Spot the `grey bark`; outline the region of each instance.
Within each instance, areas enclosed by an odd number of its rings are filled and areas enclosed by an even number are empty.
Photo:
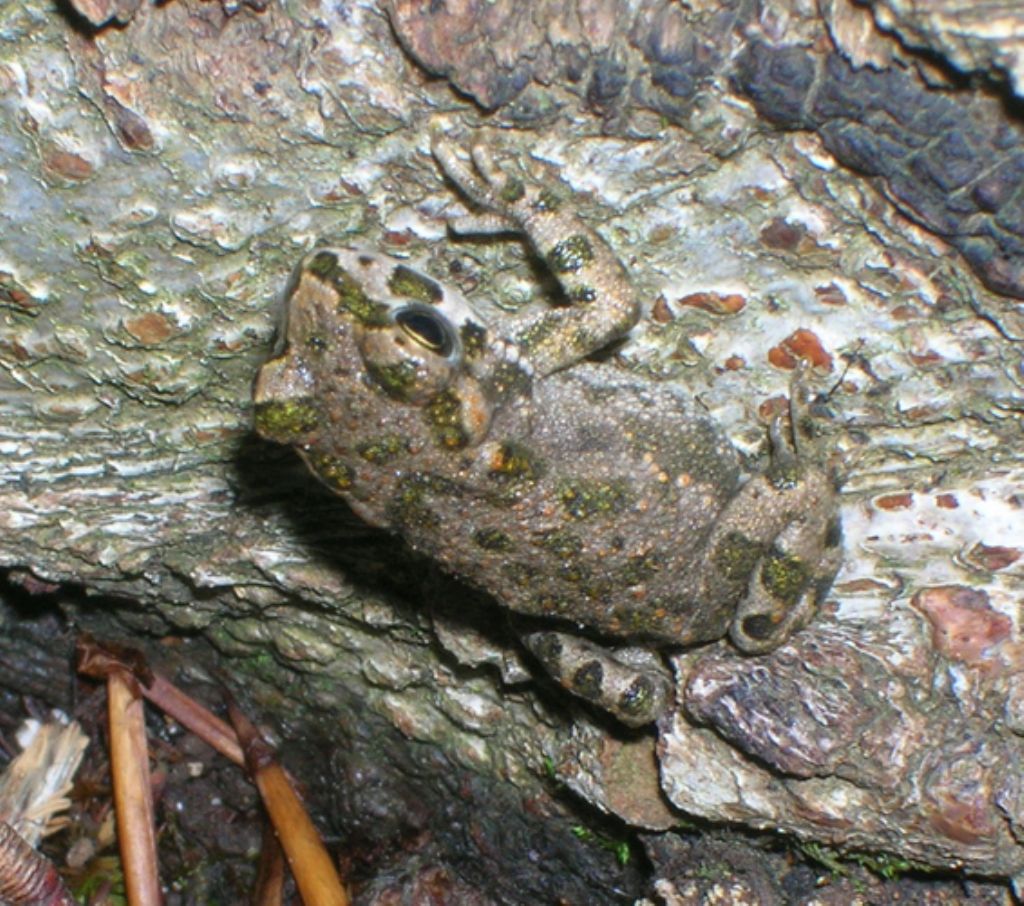
[[[1019,629],[1022,447],[1019,278],[1024,262],[1013,244],[1024,218],[1015,199],[966,212],[907,176],[940,158],[852,172],[847,119],[825,117],[822,98],[879,71],[950,99],[974,117],[975,155],[993,154],[984,176],[1020,159],[1020,124],[994,94],[1020,84],[997,52],[975,59],[995,80],[987,98],[933,65],[950,48],[936,37],[926,66],[855,5],[824,4],[825,17],[740,4],[635,4],[559,4],[560,17],[493,3],[475,41],[458,44],[458,16],[444,23],[456,49],[443,46],[420,4],[268,4],[265,9],[197,2],[90,5],[85,15],[120,15],[125,27],[92,27],[33,0],[0,8],[0,318],[0,563],[24,575],[135,601],[122,618],[154,632],[200,630],[229,656],[271,652],[280,666],[315,678],[314,708],[331,709],[337,687],[410,737],[443,746],[455,765],[531,787],[550,769],[588,800],[640,827],[667,828],[688,813],[992,875],[1011,876],[1024,870],[1024,717]],[[463,662],[509,664],[515,649],[402,602],[420,566],[365,530],[283,453],[253,441],[249,383],[272,346],[278,296],[296,259],[319,239],[418,255],[501,307],[515,307],[538,286],[517,244],[460,245],[445,238],[445,214],[459,210],[426,151],[430,123],[467,134],[484,126],[480,105],[495,111],[485,121],[506,153],[534,153],[552,162],[647,294],[650,314],[610,366],[686,383],[754,460],[765,448],[761,404],[784,393],[796,354],[830,361],[834,442],[845,468],[846,563],[824,614],[789,646],[764,659],[740,659],[723,646],[677,656],[679,708],[651,735],[626,740],[571,704],[486,668],[466,670],[434,642],[438,633]],[[828,40],[839,77],[821,75],[793,113],[759,64],[792,47],[819,63]],[[895,82],[873,81],[860,114],[866,135],[881,134],[874,114]]]

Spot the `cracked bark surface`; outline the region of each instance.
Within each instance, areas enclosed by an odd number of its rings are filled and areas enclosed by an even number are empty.
[[[869,8],[830,2],[812,17],[787,4],[641,2],[624,15],[614,2],[473,4],[221,4],[188,0],[173,4],[90,4],[91,25],[38,3],[8,4],[0,13],[0,464],[0,562],[23,584],[67,583],[126,602],[117,617],[134,634],[202,633],[228,658],[273,657],[275,671],[304,677],[302,707],[338,712],[355,702],[411,738],[441,747],[458,767],[535,790],[549,769],[578,794],[639,827],[667,829],[686,813],[1008,878],[1022,871],[1022,661],[1018,612],[1022,571],[1021,311],[1024,221],[1018,83],[991,40],[965,83],[960,38],[933,28],[926,59],[877,25]],[[516,307],[539,286],[515,243],[462,244],[446,239],[444,221],[456,203],[427,153],[427,126],[435,116],[465,132],[487,125],[508,149],[549,159],[636,278],[650,305],[643,323],[609,365],[688,385],[755,462],[764,445],[763,415],[784,391],[795,356],[815,355],[832,364],[835,443],[845,462],[846,563],[823,614],[789,645],[767,658],[743,659],[721,645],[675,657],[680,707],[653,733],[630,738],[509,670],[504,687],[487,665],[516,659],[494,608],[484,604],[479,626],[458,617],[463,591],[421,582],[426,567],[362,525],[282,451],[258,443],[250,432],[249,382],[271,348],[278,298],[293,264],[318,239],[422,257],[487,308]],[[439,596],[457,618],[434,630]]]

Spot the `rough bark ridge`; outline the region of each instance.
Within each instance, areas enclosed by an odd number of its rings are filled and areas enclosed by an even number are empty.
[[[1024,142],[1015,58],[998,42],[944,27],[958,18],[952,1],[923,15],[895,0],[867,8],[834,0],[809,17],[801,4],[618,2],[387,3],[80,2],[66,16],[44,3],[5,4],[0,12],[0,223],[0,562],[26,581],[67,582],[137,602],[121,614],[127,625],[156,632],[200,630],[230,656],[271,651],[282,668],[310,676],[315,708],[332,708],[332,689],[344,686],[411,738],[443,745],[455,763],[532,788],[547,765],[584,797],[639,827],[665,829],[687,813],[1004,877],[1024,871],[1024,652],[1019,629],[1024,321]],[[772,656],[744,660],[722,645],[676,656],[679,706],[653,736],[625,739],[559,697],[537,697],[533,685],[500,686],[497,670],[464,670],[435,640],[465,664],[498,663],[516,681],[515,652],[485,626],[479,633],[460,615],[431,622],[427,608],[402,602],[419,584],[420,565],[359,525],[281,453],[251,438],[249,382],[270,348],[279,293],[297,257],[320,238],[415,255],[477,299],[512,308],[538,287],[517,245],[445,241],[445,214],[457,204],[425,150],[431,120],[467,134],[485,123],[505,151],[549,159],[646,291],[650,314],[611,364],[687,384],[753,458],[764,449],[760,416],[777,404],[798,355],[831,369],[834,440],[845,465],[846,564],[825,610],[810,628]]]

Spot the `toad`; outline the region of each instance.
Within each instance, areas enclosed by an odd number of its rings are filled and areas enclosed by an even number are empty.
[[[504,170],[481,143],[467,156],[441,137],[432,149],[443,173],[480,213],[452,224],[459,233],[521,232],[528,239],[565,293],[561,303],[489,324],[457,290],[406,261],[364,249],[318,247],[300,262],[287,295],[287,319],[281,351],[261,369],[255,387],[255,429],[266,438],[293,445],[314,473],[368,522],[391,531],[519,617],[524,643],[563,686],[636,727],[657,718],[672,693],[669,677],[652,651],[729,637],[739,650],[753,655],[776,648],[811,619],[841,562],[835,480],[814,453],[798,385],[793,386],[789,424],[776,417],[771,426],[772,458],[762,472],[745,478],[738,453],[712,418],[697,407],[684,388],[587,359],[631,330],[642,310],[629,275],[608,245],[574,213],[570,198]]]

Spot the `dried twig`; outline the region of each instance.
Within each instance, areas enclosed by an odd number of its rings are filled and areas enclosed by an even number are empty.
[[[151,686],[142,688],[142,694],[178,722],[231,761],[241,767],[246,763],[234,729],[192,698],[184,693],[157,673],[153,673]]]
[[[229,716],[241,742],[250,774],[258,789],[284,851],[305,906],[348,906],[350,900],[342,885],[336,869],[313,824],[273,751],[252,723],[233,702],[229,704]]]
[[[161,898],[157,866],[155,828],[142,697],[133,676],[123,669],[115,667],[108,672],[107,682],[111,767],[119,842],[128,901],[134,906],[160,906]]]
[[[131,648],[97,641],[85,635],[77,643],[78,671],[107,680],[111,712],[112,767],[119,773],[114,752],[114,695],[118,695],[121,721],[127,720],[129,707],[137,707],[140,733],[143,729],[141,722],[141,701],[136,697],[143,695],[234,763],[246,766],[261,795],[281,847],[294,876],[305,906],[348,906],[350,901],[336,870],[284,769],[277,761],[272,750],[253,725],[232,702],[228,707],[234,729],[149,668],[141,653]],[[257,906],[272,906],[281,900],[281,869],[274,866],[274,856],[269,853],[266,873],[261,862],[261,886],[257,888]],[[119,837],[123,840],[136,833],[142,838],[143,817],[139,802],[125,801],[125,808],[132,808],[131,820],[141,822],[137,830],[123,829],[122,806],[115,772],[115,802],[118,819]],[[142,756],[135,756],[134,765],[145,768],[145,790],[148,795],[148,764],[142,734]],[[129,859],[122,842],[125,877],[131,898]],[[132,906],[147,906],[160,900],[137,899]],[[153,825],[150,802],[149,833],[151,841]],[[155,854],[152,875],[155,884]],[[132,760],[128,751],[121,757]],[[142,776],[131,782],[143,783]],[[129,690],[135,698],[128,700]]]
[[[283,850],[270,821],[264,820],[258,871],[251,906],[281,906],[285,873],[285,858]]]
[[[143,655],[136,649],[107,642],[101,642],[84,633],[75,645],[79,672],[98,678],[104,678],[113,664],[132,673],[138,683],[141,694],[187,729],[237,765],[244,766],[244,758],[234,730],[225,722],[150,668]]]

